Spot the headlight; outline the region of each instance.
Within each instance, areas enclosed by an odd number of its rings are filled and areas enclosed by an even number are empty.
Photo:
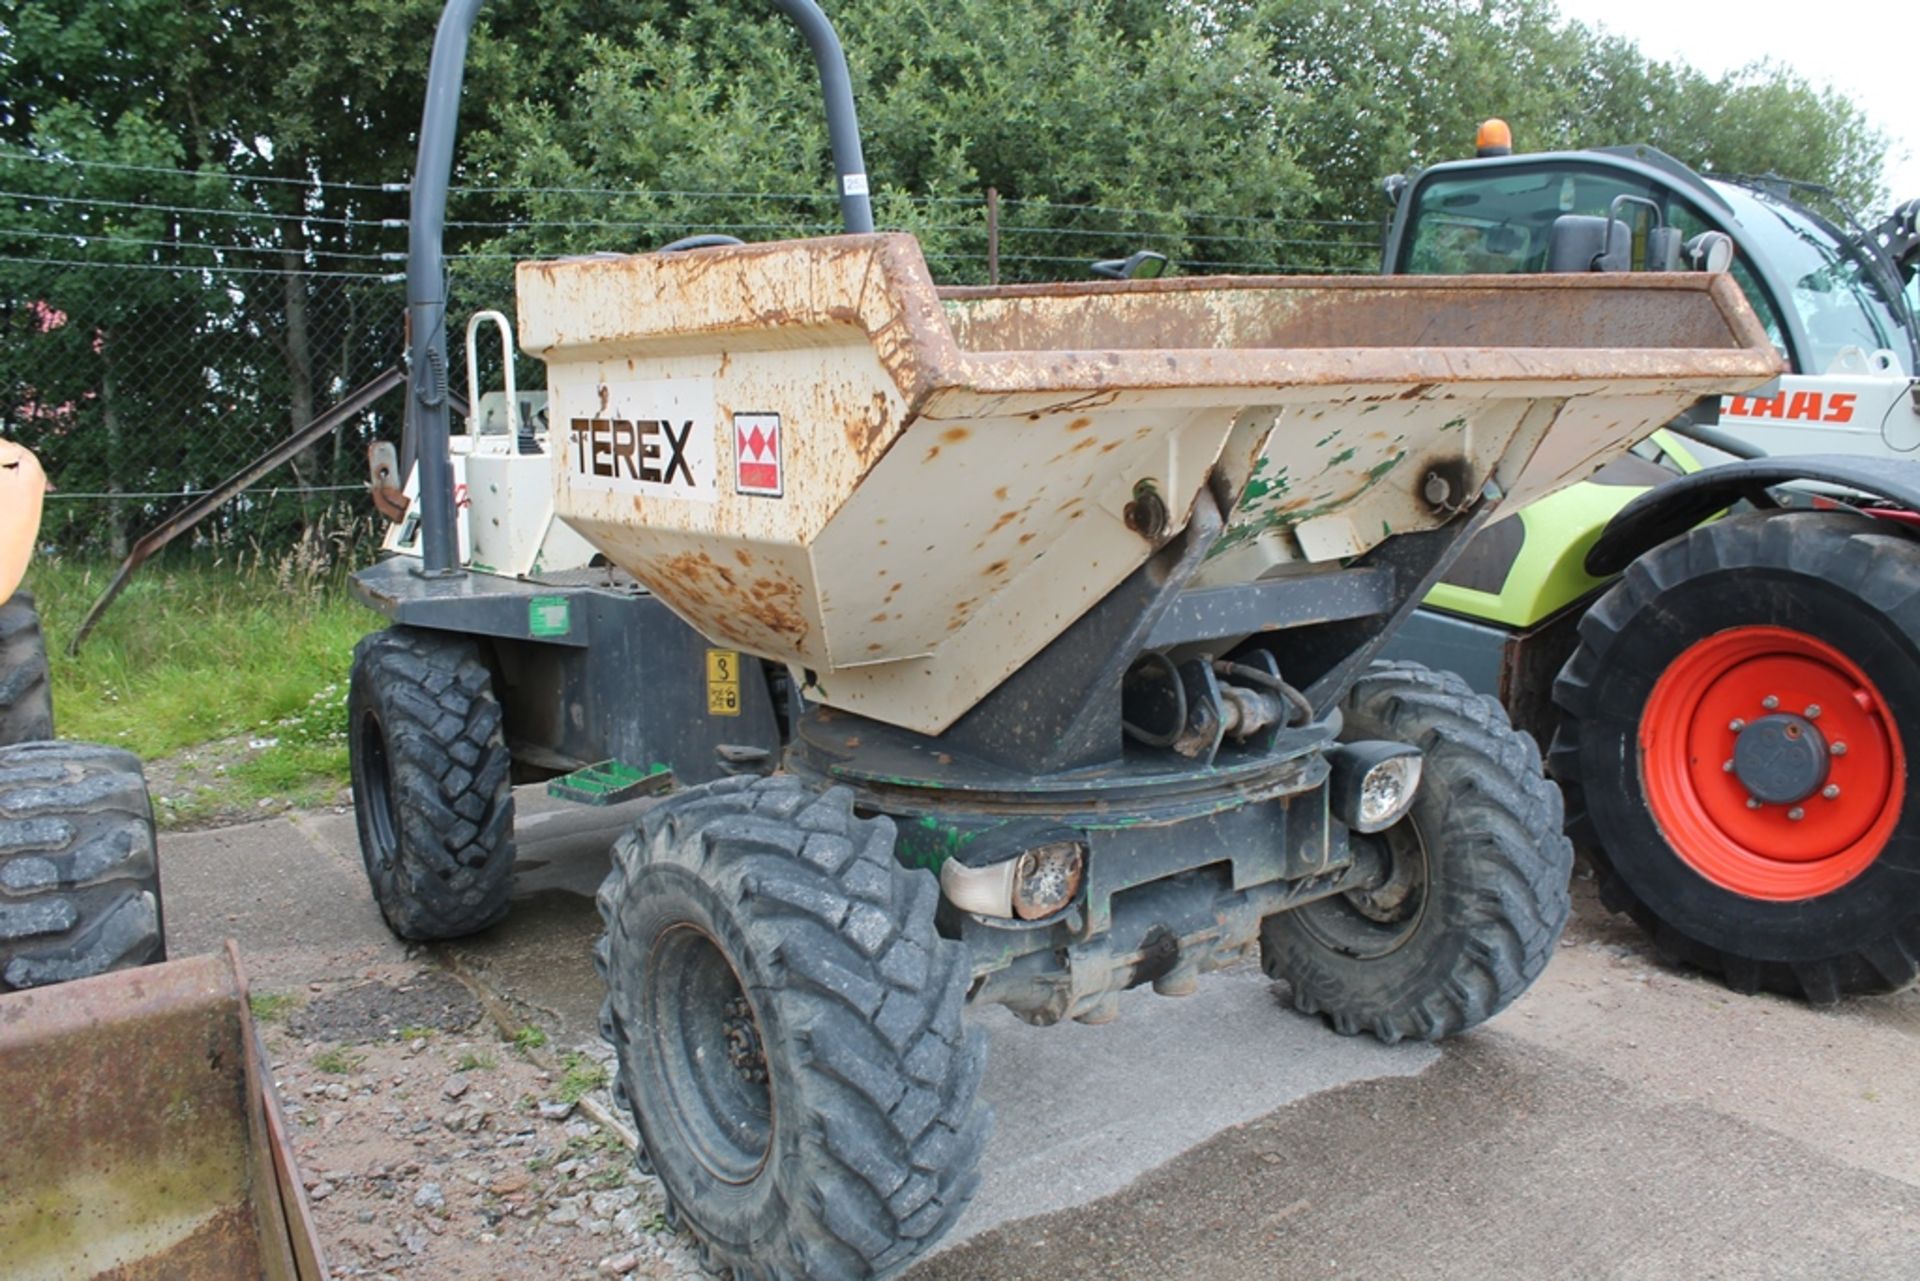
[[[1421,777],[1423,757],[1416,747],[1385,741],[1365,741],[1338,745],[1329,751],[1331,806],[1335,815],[1355,832],[1370,833],[1381,831],[1403,818],[1415,799]]]

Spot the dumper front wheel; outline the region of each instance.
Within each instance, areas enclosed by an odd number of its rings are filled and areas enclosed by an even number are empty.
[[[392,627],[364,638],[355,649],[349,692],[349,755],[359,841],[374,896],[392,931],[407,940],[448,939],[474,933],[499,921],[508,913],[513,867],[511,764],[490,672],[472,641],[454,635]]]
[[[1909,804],[1911,769],[1920,759],[1920,545],[1879,520],[1846,511],[1741,514],[1696,529],[1647,553],[1581,620],[1581,643],[1555,685],[1564,714],[1551,759],[1567,790],[1573,830],[1596,871],[1604,903],[1643,925],[1666,955],[1720,976],[1736,991],[1774,990],[1826,1004],[1850,993],[1892,992],[1913,982],[1920,964],[1920,818]]]
[[[1409,663],[1377,663],[1356,684],[1343,707],[1346,740],[1389,740],[1419,746],[1425,757],[1419,792],[1407,817],[1382,833],[1348,837],[1368,878],[1356,889],[1271,917],[1262,926],[1262,951],[1268,975],[1288,982],[1296,1009],[1321,1016],[1343,1035],[1366,1031],[1391,1044],[1405,1038],[1435,1040],[1476,1026],[1513,1002],[1545,967],[1568,918],[1572,850],[1562,833],[1560,792],[1544,775],[1533,739],[1512,728],[1497,701],[1475,693],[1457,676]]]
[[[53,738],[53,722],[49,674],[44,637],[33,600],[26,592],[18,592],[0,604],[0,746]]]
[[[139,760],[128,751],[79,743],[38,741],[0,748],[0,992],[83,978],[164,959],[160,889],[150,804]]]
[[[606,932],[595,954],[609,989],[601,1029],[619,1053],[616,1097],[631,1109],[642,1139],[641,1163],[662,1181],[671,1218],[697,1236],[707,1263],[744,1281],[872,1278],[894,1273],[938,1238],[970,1198],[989,1118],[975,1099],[984,1064],[984,1041],[961,1017],[969,972],[965,948],[934,932],[938,888],[932,874],[897,864],[891,820],[857,818],[844,788],[817,794],[790,778],[724,780],[691,790],[651,811],[616,846],[613,867],[598,895]]]

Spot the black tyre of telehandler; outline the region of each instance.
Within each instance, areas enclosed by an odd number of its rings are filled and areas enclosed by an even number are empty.
[[[1288,982],[1296,1009],[1319,1016],[1342,1035],[1368,1031],[1387,1044],[1406,1038],[1435,1040],[1476,1027],[1515,1000],[1545,968],[1570,912],[1571,844],[1561,832],[1563,801],[1545,774],[1532,737],[1512,728],[1498,701],[1473,692],[1459,677],[1409,662],[1375,663],[1345,700],[1343,739],[1396,741],[1421,747],[1425,757],[1420,787],[1408,816],[1381,833],[1348,837],[1377,870],[1367,888],[1316,901],[1266,919],[1260,937],[1267,975]]]
[[[22,590],[0,604],[0,746],[53,738],[51,687],[44,637],[32,596]]]
[[[396,627],[366,636],[355,648],[349,691],[349,754],[359,841],[374,896],[391,929],[402,939],[425,941],[465,936],[497,923],[509,911],[514,855],[510,754],[504,740],[500,705],[492,692],[492,676],[473,641],[451,634]]]
[[[127,751],[81,743],[37,741],[0,747],[0,993],[75,979],[164,960],[162,905],[151,808],[139,760]]]
[[[1920,543],[1881,520],[1842,510],[1741,513],[1691,531],[1643,555],[1580,621],[1580,646],[1563,669],[1553,693],[1563,712],[1550,760],[1566,791],[1571,831],[1594,868],[1604,905],[1636,920],[1666,956],[1718,976],[1736,991],[1770,990],[1829,1005],[1845,995],[1896,991],[1920,975],[1920,814],[1907,788],[1913,763],[1920,763]],[[1755,804],[1748,783],[1767,791],[1779,780],[1738,771],[1749,724],[1768,752],[1819,745],[1789,789]]]
[[[692,790],[651,810],[619,843],[597,899],[607,930],[595,953],[608,989],[601,1030],[619,1053],[615,1098],[631,1110],[643,1142],[639,1162],[663,1182],[670,1221],[693,1232],[710,1267],[731,1269],[736,1281],[863,1281],[896,1273],[942,1234],[971,1197],[990,1117],[976,1098],[985,1058],[984,1037],[961,1019],[970,970],[965,947],[934,932],[938,887],[931,873],[897,864],[891,820],[856,818],[846,789],[816,793],[789,777],[724,779]]]

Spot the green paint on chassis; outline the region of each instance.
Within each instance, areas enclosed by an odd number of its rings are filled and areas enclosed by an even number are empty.
[[[1590,482],[1578,483],[1527,506],[1510,519],[1520,520],[1524,533],[1520,550],[1496,593],[1443,582],[1435,586],[1423,602],[1429,608],[1510,629],[1525,630],[1542,623],[1611,581],[1589,574],[1584,567],[1587,554],[1609,522],[1628,503],[1650,487]],[[1682,472],[1699,471],[1702,463],[1673,434],[1662,430],[1651,438]]]
[[[643,796],[663,794],[673,788],[673,774],[665,764],[655,763],[643,769],[612,759],[590,765],[549,781],[546,788],[550,797],[595,806],[609,806]]]

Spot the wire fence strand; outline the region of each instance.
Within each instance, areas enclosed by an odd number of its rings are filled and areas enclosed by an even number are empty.
[[[405,184],[338,183],[61,158],[0,149],[0,433],[37,451],[55,485],[42,529],[51,544],[115,551],[216,486],[402,359]],[[938,281],[955,284],[1024,283],[1087,278],[1090,261],[1152,248],[1190,273],[1350,273],[1374,270],[1383,227],[1374,220],[1261,217],[1240,212],[1136,209],[1031,196],[999,199],[999,224],[990,234],[986,196],[887,194],[875,198],[881,222],[916,234]],[[656,247],[690,232],[724,231],[758,240],[838,231],[830,192],[701,192],[476,186],[455,188],[447,249],[450,333],[475,309],[513,310],[512,262],[527,257]],[[209,532],[275,546],[293,541],[333,504],[364,505],[367,446],[400,438],[403,396],[391,394],[222,509]],[[544,385],[540,362],[516,359],[520,387]],[[481,386],[499,386],[498,351],[483,348]],[[453,341],[450,382],[465,385],[464,351]]]

